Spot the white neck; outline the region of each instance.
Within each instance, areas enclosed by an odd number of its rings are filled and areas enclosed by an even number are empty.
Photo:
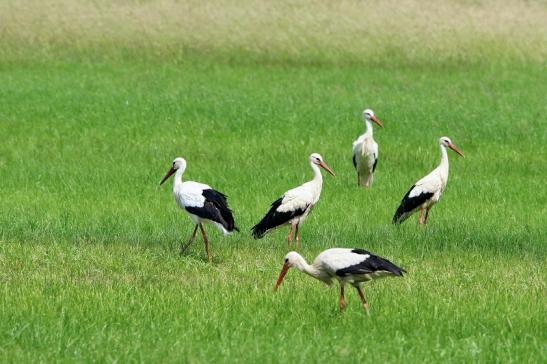
[[[179,168],[175,173],[173,185],[173,191],[177,190],[180,186],[182,183],[182,175],[183,175],[185,170],[183,168]]]
[[[319,279],[321,273],[320,272],[314,265],[309,265],[302,256],[298,255],[299,259],[297,261],[295,265],[295,268],[317,279]]]
[[[372,136],[373,134],[373,127],[371,122],[367,119],[365,119],[366,130],[365,134]]]
[[[314,176],[313,180],[321,185],[322,183],[322,175],[319,166],[312,162],[310,162],[310,165],[314,173]]]
[[[447,150],[445,146],[441,144],[440,145],[441,160],[438,168],[440,169],[442,174],[446,177],[448,177],[449,165]]]

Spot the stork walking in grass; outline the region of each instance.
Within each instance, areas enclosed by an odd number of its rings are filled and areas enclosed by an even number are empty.
[[[449,164],[447,152],[447,148],[451,149],[463,158],[464,156],[448,137],[440,137],[439,144],[441,159],[440,164],[430,173],[418,181],[411,187],[403,198],[392,220],[393,224],[399,224],[403,222],[416,211],[420,210],[418,221],[418,225],[427,224],[430,209],[438,202],[446,187],[449,173]]]
[[[296,252],[289,252],[285,257],[284,264],[279,276],[274,290],[276,291],[281,284],[288,270],[293,267],[329,285],[336,279],[340,285],[340,299],[339,304],[340,312],[344,310],[346,305],[344,291],[345,285],[349,284],[355,288],[359,295],[364,309],[369,313],[369,306],[364,294],[362,283],[387,276],[402,276],[406,271],[386,259],[382,258],[362,249],[333,248],[324,251],[318,255],[312,264],[308,264],[302,256]]]
[[[235,225],[233,216],[227,202],[226,195],[213,189],[208,185],[192,181],[183,182],[182,177],[186,168],[186,161],[179,157],[174,160],[173,165],[161,181],[160,185],[164,183],[171,175],[175,174],[173,186],[173,193],[176,201],[180,208],[184,210],[189,216],[195,225],[193,232],[188,242],[183,246],[181,246],[181,255],[188,248],[195,238],[199,227],[201,231],[208,259],[210,261],[212,260],[207,236],[204,228],[203,223],[209,223],[213,225],[221,232],[225,235],[229,235],[235,231],[239,231]]]
[[[358,137],[358,139],[353,142],[352,153],[353,151],[353,164],[357,173],[357,186],[363,186],[366,188],[370,187],[373,181],[373,175],[377,166],[378,158],[378,145],[373,138],[373,130],[372,121],[382,128],[384,127],[371,109],[367,109],[363,111],[363,116],[366,128],[365,133]]]
[[[292,231],[295,231],[294,236],[298,247],[300,245],[299,226],[317,203],[320,197],[323,179],[320,168],[322,168],[335,177],[334,172],[327,166],[320,154],[314,153],[309,156],[309,162],[314,174],[314,178],[310,181],[298,187],[288,191],[281,197],[272,203],[271,207],[265,216],[252,229],[252,234],[255,239],[260,239],[268,232],[280,226],[289,225],[288,244],[290,247],[292,240]]]

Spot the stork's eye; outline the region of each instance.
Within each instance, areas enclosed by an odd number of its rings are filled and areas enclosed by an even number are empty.
[[[288,258],[285,258],[285,263],[288,263]]]

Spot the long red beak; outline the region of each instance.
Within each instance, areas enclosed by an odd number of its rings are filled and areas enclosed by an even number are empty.
[[[447,146],[455,152],[462,157],[464,157],[463,153],[453,144],[450,144]]]
[[[324,169],[333,176],[336,176],[334,172],[323,162],[322,162],[318,165]]]
[[[371,118],[376,124],[382,128],[384,128],[384,127],[380,120],[377,118],[376,117],[374,114],[372,117],[371,115]]]
[[[161,186],[174,172],[175,174],[176,169],[172,167],[171,168],[163,178],[160,183]]]
[[[289,266],[287,263],[285,263],[281,271],[275,286],[274,291],[277,291],[278,288],[281,284],[290,267]]]

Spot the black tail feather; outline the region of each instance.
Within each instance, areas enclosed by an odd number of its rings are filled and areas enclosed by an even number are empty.
[[[269,210],[266,214],[252,229],[252,235],[254,239],[260,239],[270,230],[276,227],[275,223],[277,219],[275,220],[276,210],[281,204],[283,198],[279,198],[279,199],[273,202]]]
[[[394,217],[393,215],[392,223],[395,224],[400,224],[406,220],[410,214],[405,213],[403,203],[401,203],[396,211]]]
[[[404,269],[399,267],[390,261],[384,258],[380,257],[375,257],[377,258],[377,262],[379,262],[377,271],[378,270],[382,270],[390,272],[395,275],[403,277],[403,273],[406,273],[406,269],[405,271]]]
[[[227,196],[220,192],[212,189],[208,189],[203,191],[203,195],[206,199],[206,203],[212,203],[220,215],[220,219],[213,219],[222,225],[227,231],[231,232],[235,230],[239,232],[239,230],[235,223],[232,211],[229,207],[227,201]]]
[[[393,224],[399,224],[403,222],[413,213],[429,199],[435,194],[431,192],[423,192],[418,195],[409,198],[410,192],[415,188],[414,184],[408,191],[403,198],[399,206],[396,211],[392,221]]]
[[[348,267],[344,270],[340,270],[340,273],[345,273],[345,271],[351,272],[360,270],[373,272],[380,271],[386,271],[391,273],[396,276],[403,276],[403,273],[407,273],[404,269],[399,267],[387,259],[381,257],[371,253],[363,249],[356,248],[352,250],[353,253],[365,255],[369,255],[369,258],[365,260],[359,264],[352,266]]]
[[[293,218],[303,214],[306,211],[301,209],[290,211],[281,212],[277,210],[281,205],[283,198],[282,197],[273,202],[269,210],[266,214],[252,229],[252,236],[256,239],[260,239],[267,233],[271,230],[276,228],[289,222]]]

